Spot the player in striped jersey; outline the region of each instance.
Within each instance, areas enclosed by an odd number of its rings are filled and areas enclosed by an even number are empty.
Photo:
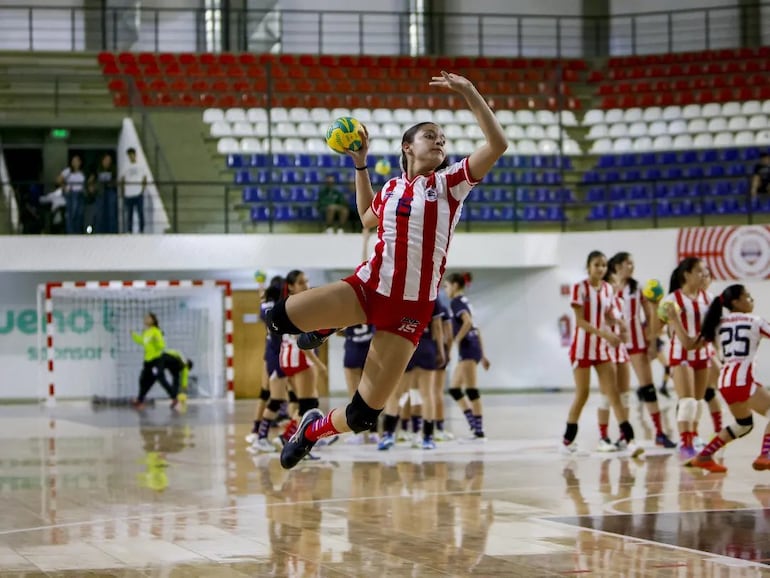
[[[703,292],[704,268],[702,261],[694,257],[688,257],[681,261],[672,274],[670,282],[670,293],[662,302],[658,312],[660,319],[674,329],[669,350],[669,363],[678,399],[677,419],[680,435],[680,451],[682,456],[689,459],[696,454],[693,444],[695,436],[695,423],[697,412],[698,400],[703,398],[711,365],[710,356],[706,348],[687,350],[681,338],[679,329],[685,334],[695,338],[699,335],[708,305]]]
[[[717,394],[718,382],[721,365],[716,349],[712,344],[708,344],[707,348],[712,362],[703,399],[707,404],[712,420],[715,434],[722,430],[722,417],[721,404]],[[704,278],[703,295],[706,303],[710,304],[713,300],[715,296],[708,290],[713,280],[709,267],[704,267]],[[700,421],[701,411],[704,402],[699,401],[696,417],[696,428]],[[703,444],[697,436],[697,428],[696,430],[696,447],[702,450]]]
[[[474,186],[494,165],[509,145],[502,127],[483,97],[467,78],[443,71],[429,82],[432,87],[452,90],[462,96],[476,119],[485,138],[473,153],[450,165],[445,150],[446,138],[440,126],[431,122],[422,122],[408,129],[402,137],[401,152],[402,176],[390,179],[375,196],[367,171],[368,134],[361,128],[362,147],[357,151],[347,151],[355,162],[357,207],[364,227],[377,226],[377,238],[373,254],[354,274],[339,282],[298,294],[276,304],[271,313],[270,324],[283,334],[302,334],[303,347],[315,347],[334,331],[327,328],[369,323],[377,327],[357,392],[344,410],[332,410],[326,418],[317,409],[307,413],[296,433],[282,451],[281,462],[286,469],[296,466],[320,438],[344,432],[368,430],[377,419],[412,355],[424,327],[430,320],[444,270],[449,244],[461,214],[463,203]]]
[[[689,466],[702,468],[712,472],[726,472],[727,468],[713,460],[714,453],[728,443],[749,433],[753,427],[753,411],[770,418],[770,394],[754,377],[754,363],[761,338],[770,338],[770,323],[758,316],[752,314],[754,307],[753,298],[743,285],[736,284],[728,287],[712,303],[707,312],[699,335],[695,338],[687,336],[678,327],[679,339],[686,340],[687,348],[703,348],[705,344],[718,340],[724,361],[719,377],[719,390],[737,422],[722,429],[698,455],[685,464]],[[770,421],[765,428],[760,454],[752,463],[755,470],[770,470]],[[724,309],[729,310],[728,314],[724,316]]]
[[[634,434],[632,426],[624,416],[625,413],[616,386],[616,372],[609,353],[610,347],[617,347],[622,341],[613,331],[611,327],[617,323],[612,313],[613,301],[613,291],[609,283],[603,280],[607,270],[607,260],[604,254],[599,251],[593,251],[588,255],[587,262],[588,278],[574,285],[571,294],[571,306],[575,314],[575,331],[570,349],[570,356],[576,388],[574,400],[569,410],[562,448],[565,453],[572,454],[577,453],[577,444],[575,440],[578,430],[578,421],[589,395],[590,381],[590,371],[593,366],[597,374],[601,393],[606,396],[619,424],[622,434],[632,452],[637,449],[632,445]]]
[[[628,336],[625,346],[639,384],[637,395],[640,402],[645,404],[655,428],[655,445],[667,448],[673,448],[677,445],[672,442],[662,429],[662,420],[652,373],[651,360],[657,353],[656,342],[658,331],[658,324],[654,306],[643,296],[638,281],[633,277],[634,269],[634,260],[629,252],[618,252],[610,260],[610,267],[615,273],[619,292],[623,305],[623,317],[628,329]]]

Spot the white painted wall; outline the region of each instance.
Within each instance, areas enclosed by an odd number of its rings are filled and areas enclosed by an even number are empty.
[[[0,255],[0,363],[5,370],[0,374],[0,398],[33,396],[41,390],[37,364],[27,358],[28,349],[35,346],[35,288],[45,281],[89,279],[228,278],[236,288],[254,288],[254,271],[261,268],[270,276],[295,268],[307,270],[312,286],[330,282],[350,273],[361,258],[360,237],[352,235],[247,235],[213,236],[175,236],[69,237],[6,237]],[[561,287],[584,278],[585,257],[595,248],[609,255],[624,249],[635,255],[637,279],[659,278],[666,284],[676,260],[676,229],[556,234],[458,234],[453,243],[447,272],[471,270],[475,278],[468,292],[493,367],[479,378],[483,389],[571,387],[572,379],[566,348],[561,345],[558,321],[563,314],[571,314],[568,297],[561,295]],[[345,391],[342,370],[342,339],[330,341],[330,382],[333,391]],[[770,319],[770,280],[747,282],[757,301],[757,313]],[[770,383],[770,369],[760,358],[759,378]],[[727,283],[715,282],[713,290],[719,292]],[[308,257],[307,246],[314,247],[312,257]]]
[[[666,0],[652,0],[641,3],[631,0],[612,0],[610,10],[613,17],[611,23],[611,53],[617,55],[636,53],[643,54],[667,52],[669,48],[669,22],[667,14],[653,14],[674,9],[679,10],[693,9],[695,12],[672,15],[671,23],[671,50],[675,52],[704,50],[707,44],[712,48],[735,47],[740,45],[739,9],[737,0],[681,0],[674,4]],[[707,22],[704,8],[713,8]],[[632,19],[629,14],[642,14]],[[633,46],[632,36],[636,39]]]

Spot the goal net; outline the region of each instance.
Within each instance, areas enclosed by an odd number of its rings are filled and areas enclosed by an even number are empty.
[[[45,321],[38,330],[38,339],[43,365],[41,369],[49,403],[56,399],[91,399],[98,402],[119,404],[127,403],[138,396],[138,382],[144,359],[143,346],[132,339],[132,332],[143,333],[143,319],[149,311],[156,315],[168,349],[179,351],[188,359],[193,361],[187,392],[189,398],[233,398],[231,295],[229,281],[104,281],[98,282],[65,282],[40,285],[38,293],[38,313]],[[150,392],[148,399],[168,396],[157,383]]]

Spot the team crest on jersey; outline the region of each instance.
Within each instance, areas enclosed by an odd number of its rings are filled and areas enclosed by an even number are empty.
[[[438,195],[437,191],[436,191],[435,187],[431,186],[431,187],[427,188],[425,192],[426,196],[426,200],[434,202],[437,201]]]

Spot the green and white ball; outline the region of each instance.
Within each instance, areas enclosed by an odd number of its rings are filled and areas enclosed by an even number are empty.
[[[358,120],[352,117],[339,117],[333,121],[327,130],[326,135],[326,141],[328,146],[334,151],[343,155],[347,150],[354,151],[359,150],[363,145],[359,131],[361,126]]]

